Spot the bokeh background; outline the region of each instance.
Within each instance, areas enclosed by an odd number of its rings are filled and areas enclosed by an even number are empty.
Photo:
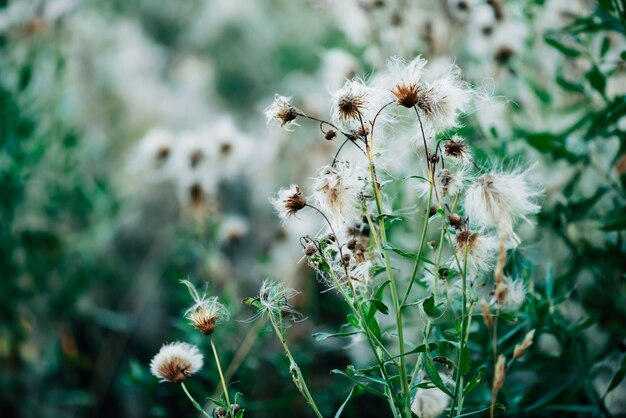
[[[328,162],[339,144],[324,140],[315,124],[287,132],[266,127],[263,111],[277,92],[291,97],[307,114],[327,116],[329,92],[355,75],[367,78],[393,55],[410,58],[422,53],[434,66],[457,62],[468,80],[490,97],[465,118],[463,132],[481,160],[531,167],[532,178],[544,188],[543,209],[534,226],[523,227],[524,243],[515,260],[532,289],[523,318],[537,329],[537,342],[504,391],[508,416],[626,416],[624,353],[626,349],[625,245],[626,99],[626,24],[623,0],[546,0],[108,0],[0,1],[0,417],[146,417],[191,416],[196,413],[178,387],[159,383],[148,371],[149,360],[164,342],[181,339],[208,346],[180,317],[191,301],[180,279],[203,284],[229,306],[233,319],[215,334],[226,367],[231,364],[233,390],[243,393],[242,403],[253,417],[305,417],[310,415],[293,386],[279,345],[264,326],[241,321],[253,315],[239,301],[256,293],[264,277],[280,278],[301,292],[295,303],[307,319],[288,329],[295,353],[326,416],[332,416],[350,390],[346,380],[329,372],[364,358],[361,348],[333,339],[315,342],[313,332],[332,331],[344,322],[345,311],[331,293],[326,293],[301,258],[299,236],[319,230],[319,219],[308,217],[282,227],[271,211],[267,196],[279,187],[294,182],[307,183],[318,167]],[[384,417],[385,403],[365,395],[345,410],[344,417]],[[416,157],[413,149],[398,143],[388,149],[389,174],[406,172]],[[209,368],[189,384],[198,397],[213,395],[219,379]],[[395,232],[398,242],[412,235],[409,228]],[[488,350],[488,341],[478,341],[474,351]]]

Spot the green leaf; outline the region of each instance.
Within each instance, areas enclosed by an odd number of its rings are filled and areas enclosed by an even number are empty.
[[[431,296],[424,300],[423,304],[422,304],[424,311],[429,317],[433,317],[435,314],[435,302],[434,295],[431,295]]]
[[[487,367],[483,366],[476,372],[472,378],[468,383],[464,389],[463,394],[464,398],[466,396],[481,382],[485,372],[486,368]]]
[[[322,341],[329,338],[340,337],[345,337],[364,333],[361,331],[354,331],[352,332],[331,333],[327,333],[321,332],[312,334],[312,337],[317,341]]]
[[[385,315],[389,314],[389,310],[385,303],[381,301],[376,299],[373,299],[369,301],[372,305],[374,307],[379,311]]]
[[[425,351],[425,368],[426,372],[432,383],[449,396],[453,397],[452,393],[449,390],[445,385],[433,361],[429,351]]]
[[[354,386],[353,386],[344,402],[341,405],[337,411],[334,417],[335,418],[340,418],[340,417],[348,402],[354,397],[358,396],[363,393],[363,389],[360,388],[360,386],[356,385]]]
[[[618,386],[622,381],[626,375],[626,357],[623,358],[620,368],[618,370],[612,378],[606,391],[603,397],[603,398],[607,396],[609,392],[610,392]]]
[[[389,245],[385,245],[381,248],[384,250],[389,250],[405,258],[408,258],[412,260],[417,260],[418,258],[418,257],[416,253],[406,252],[402,250],[393,247]],[[432,261],[424,257],[419,257],[420,262],[421,261],[428,264],[435,265],[435,262]]]
[[[349,379],[356,385],[362,389],[378,396],[385,397],[384,393],[380,391],[370,387],[366,384],[362,382],[361,382],[352,375],[341,370],[336,369],[332,369],[330,373],[337,374],[347,377]]]
[[[593,88],[603,95],[605,94],[606,82],[606,77],[602,73],[597,66],[593,66],[587,75],[588,80]]]
[[[467,417],[477,415],[487,411],[490,410],[490,406],[479,410],[457,415],[457,418],[462,417]],[[505,406],[501,404],[495,404],[494,406],[494,410],[502,411],[506,410]]]
[[[554,38],[547,35],[543,38],[547,44],[558,50],[563,54],[569,57],[575,57],[579,56],[581,52],[574,48],[566,45],[559,41]]]
[[[355,328],[360,329],[361,329],[361,325],[359,319],[353,314],[348,314],[347,317],[348,322]]]

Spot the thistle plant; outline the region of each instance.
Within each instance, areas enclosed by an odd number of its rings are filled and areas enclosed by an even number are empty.
[[[376,364],[363,370],[349,366],[344,373],[358,389],[386,398],[394,418],[435,417],[446,412],[449,418],[484,409],[498,410],[495,400],[504,382],[505,364],[497,352],[497,321],[502,312],[520,309],[526,289],[518,278],[505,276],[506,253],[521,244],[515,228],[541,209],[536,201],[542,192],[528,180],[530,170],[519,168],[507,171],[473,157],[468,141],[460,136],[461,116],[469,112],[483,96],[462,79],[460,69],[454,65],[442,70],[429,69],[426,60],[418,57],[407,63],[398,58],[391,59],[386,72],[373,75],[369,83],[355,77],[331,95],[331,119],[309,115],[292,104],[292,98],[278,95],[266,111],[267,122],[291,130],[304,120],[318,124],[325,140],[342,140],[329,164],[318,171],[310,189],[295,184],[281,190],[269,200],[284,223],[309,214],[319,215],[324,229],[318,234],[300,238],[306,260],[322,282],[337,293],[348,309],[347,323],[335,337],[361,335]],[[491,405],[464,406],[464,398],[481,381],[483,373],[472,366],[471,339],[473,318],[478,301],[494,336],[494,376]],[[287,307],[285,289],[265,283],[259,296],[246,301],[267,315],[289,358],[296,385],[316,414],[321,416],[285,341],[283,308]],[[411,190],[417,202],[416,222],[421,222],[414,248],[400,249],[393,244],[393,224],[408,219],[393,195],[411,179],[420,183]],[[404,167],[386,164],[384,155],[399,147],[398,141],[407,141],[400,147],[406,152],[415,151],[414,163]],[[513,358],[519,358],[532,343],[532,333],[524,339]],[[357,158],[342,158],[344,147],[355,147]],[[385,173],[401,171],[403,182]],[[383,316],[393,317],[392,324],[382,323]],[[401,259],[412,262],[408,270]],[[404,140],[403,130],[413,140]],[[377,278],[384,271],[385,279]]]
[[[228,320],[230,315],[225,306],[220,303],[217,297],[208,297],[205,291],[202,295],[188,279],[180,282],[187,287],[194,304],[185,312],[184,316],[194,328],[209,339],[213,356],[223,390],[223,399],[209,399],[217,406],[210,415],[191,394],[185,385],[184,381],[202,368],[204,359],[198,347],[189,343],[179,342],[164,345],[151,361],[150,366],[150,372],[162,382],[168,382],[180,384],[184,392],[196,409],[208,418],[243,418],[244,411],[236,402],[232,402],[228,392],[228,386],[223,373],[213,335],[217,324]]]

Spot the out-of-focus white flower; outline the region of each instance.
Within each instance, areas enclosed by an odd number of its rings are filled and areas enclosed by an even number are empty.
[[[437,418],[445,411],[449,403],[449,396],[438,388],[432,388],[428,389],[418,389],[411,405],[411,411],[421,418]]]
[[[509,311],[515,311],[521,306],[525,299],[526,295],[526,289],[522,280],[513,280],[510,278],[505,276],[502,283],[497,286],[495,292],[496,303],[503,309]]]
[[[293,121],[298,117],[299,111],[290,103],[291,97],[282,96],[277,94],[272,104],[271,104],[266,108],[265,113],[267,123],[277,125],[281,127],[286,127],[287,131],[292,126],[297,124]]]
[[[509,173],[500,173],[495,171],[483,175],[472,185],[467,190],[464,204],[465,212],[471,222],[481,227],[495,227],[511,237],[516,242],[520,242],[513,230],[515,222],[518,218],[528,221],[527,216],[537,213],[541,207],[533,201],[542,193],[539,189],[531,186],[527,179],[527,171],[517,171]]]
[[[181,383],[189,377],[201,369],[203,362],[203,356],[195,345],[182,342],[176,342],[163,345],[159,351],[150,362],[150,372],[162,382]]]
[[[147,133],[139,142],[136,148],[131,155],[128,165],[131,174],[143,176],[150,181],[159,181],[163,180],[165,176],[169,175],[168,169],[173,158],[175,143],[175,137],[170,131],[160,128],[154,128]]]
[[[349,219],[355,218],[359,212],[358,207],[358,195],[364,186],[363,181],[359,179],[360,174],[356,168],[346,161],[337,161],[334,166],[329,165],[321,168],[318,172],[312,187],[313,189],[313,196],[319,208],[328,213],[339,223],[344,223]]]
[[[271,197],[270,200],[276,212],[284,223],[289,217],[294,215],[306,206],[307,202],[299,185],[293,184],[288,188],[281,188],[277,193],[275,197]]]
[[[218,233],[220,241],[235,241],[240,239],[248,233],[249,229],[249,224],[245,217],[240,216],[232,215],[227,217],[221,222]]]

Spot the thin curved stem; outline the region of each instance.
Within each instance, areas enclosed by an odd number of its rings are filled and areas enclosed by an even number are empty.
[[[230,412],[231,410],[231,405],[229,397],[228,392],[227,386],[222,371],[219,359],[214,341],[212,336],[209,336],[210,341],[215,361],[221,381],[227,405]]]
[[[430,218],[429,214],[433,191],[433,186],[431,182],[428,201],[426,208],[424,223],[421,234],[419,247],[409,283],[404,295],[400,307],[404,306],[408,298],[414,282],[416,277],[417,271],[419,266],[424,245],[425,237],[426,236]]]
[[[180,382],[181,386],[183,390],[194,406],[198,411],[202,412],[202,414],[209,418],[212,418],[202,407],[192,396],[189,392],[184,382]]]

